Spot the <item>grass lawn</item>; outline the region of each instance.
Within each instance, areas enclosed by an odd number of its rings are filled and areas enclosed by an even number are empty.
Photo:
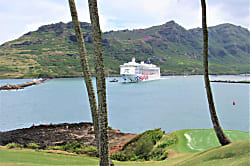
[[[162,161],[131,162],[122,162],[114,161],[116,166],[159,166],[188,165],[196,166],[194,165],[211,166],[218,166],[239,165],[246,166],[250,165],[250,161],[249,159],[250,153],[249,151],[250,147],[249,132],[233,131],[226,131],[226,133],[232,141],[237,141],[229,145],[221,147],[218,143],[217,139],[214,134],[213,130],[180,130],[169,134],[174,134],[177,136],[178,140],[176,144],[169,147],[172,151],[178,154],[182,153],[180,157],[172,158]],[[29,149],[8,149],[5,147],[0,147],[0,166],[61,166],[65,165],[70,166],[75,166],[80,165],[89,166],[98,165],[99,159],[97,158],[80,155],[71,154],[64,152],[53,153],[49,151],[37,151]],[[243,140],[245,141],[238,141]]]
[[[178,142],[177,143],[173,148],[174,149],[179,153],[193,152],[197,152],[207,150],[216,147],[220,146],[220,144],[216,136],[214,129],[187,129],[183,130],[175,131],[178,138]],[[226,130],[225,133],[232,142],[238,141],[249,140],[250,138],[250,134],[249,132],[237,131]]]
[[[250,152],[249,153],[250,145],[250,141],[248,140],[246,141],[238,141],[226,146],[213,148],[203,152],[194,153],[194,155],[182,161],[175,165],[186,166],[201,166],[199,165],[206,166],[249,166],[250,164],[250,158],[249,160]]]
[[[68,154],[63,154],[49,153],[41,151],[36,151],[29,149],[21,149],[23,150],[17,149],[6,149],[1,148],[0,151],[0,165],[3,166],[14,166],[18,165],[23,166],[45,166],[62,165],[66,165],[71,166],[69,165],[75,166],[80,165],[89,166],[98,165],[98,159],[96,158],[91,157],[83,156]]]

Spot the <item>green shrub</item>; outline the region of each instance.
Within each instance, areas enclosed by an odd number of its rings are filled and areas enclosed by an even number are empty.
[[[76,148],[70,151],[78,154],[80,154],[82,150],[82,149],[83,148]]]
[[[149,160],[149,154],[151,150],[152,150],[154,145],[152,141],[149,137],[147,137],[145,138],[139,142],[138,143],[134,150],[135,155],[138,156],[139,159],[142,159]]]
[[[161,139],[165,132],[163,130],[162,132],[160,128],[157,129],[151,130],[149,130],[137,136],[124,145],[123,150],[130,149],[132,146],[132,148],[136,146],[137,143],[144,139],[150,138],[153,143],[154,144]]]
[[[160,156],[163,155],[164,151],[164,148],[156,148],[152,150],[149,155],[151,159],[158,160],[159,160]]]
[[[165,160],[168,156],[168,152],[165,151],[164,148],[157,148],[153,149],[150,153],[150,159],[159,161],[160,160]]]
[[[129,160],[128,159],[126,155],[127,154],[125,154],[122,152],[119,153],[111,154],[110,157],[112,160],[125,161]]]
[[[157,148],[161,148],[162,149],[166,147],[167,145],[167,143],[166,142],[162,142],[164,143],[160,143],[158,146],[157,144]]]
[[[74,153],[72,152],[76,152],[75,153],[79,152],[79,150],[82,146],[82,144],[76,141],[75,141],[71,143],[70,142],[66,142],[68,143],[62,147],[62,150],[70,152]]]
[[[130,153],[126,154],[128,160],[133,161],[139,160],[138,156],[137,156],[133,153]]]
[[[165,160],[168,156],[168,152],[164,152],[163,155],[160,156],[159,160]]]
[[[34,149],[39,149],[41,147],[35,143],[29,143],[28,145],[27,143],[27,148]]]
[[[45,149],[50,150],[63,150],[63,146],[49,146]]]
[[[177,139],[167,139],[165,143],[167,145],[165,146],[169,146],[172,145],[176,143]]]
[[[159,128],[154,130],[150,130],[148,131],[152,131],[148,133],[151,138],[153,142],[153,144],[156,144],[158,140],[159,141],[165,133],[164,131],[161,131],[161,128]]]
[[[167,135],[164,140],[166,140],[157,146],[157,147],[166,148],[164,147],[170,146],[177,143],[177,138],[176,134],[170,134],[172,135]]]
[[[110,157],[112,160],[125,161],[129,161],[127,160],[134,161],[138,160],[138,157],[133,153],[125,154],[124,152],[120,152],[120,153],[111,154]]]
[[[70,152],[80,154],[85,154],[92,157],[98,157],[99,155],[98,150],[95,146],[85,145],[83,147],[82,143],[80,143],[76,141],[75,141],[71,143],[67,142],[67,144],[59,148],[59,150],[67,151]],[[51,148],[53,148],[52,146]]]
[[[17,148],[23,148],[24,146],[20,144],[16,143],[10,143],[6,145],[8,149]]]
[[[82,149],[80,149],[79,153],[84,154],[86,154],[91,157],[98,157],[99,155],[99,153],[97,147],[88,145],[84,145]]]
[[[130,141],[124,146],[122,150],[126,155],[132,154],[136,157],[132,157],[127,160],[149,160],[153,157],[158,156],[155,154],[150,154],[153,149],[154,145],[161,139],[165,132],[161,131],[160,127],[159,129],[149,130],[137,136]]]

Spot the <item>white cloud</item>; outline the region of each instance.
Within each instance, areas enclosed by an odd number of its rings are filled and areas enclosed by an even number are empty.
[[[221,12],[221,7],[219,4],[218,6],[210,7],[208,7],[207,12],[207,22],[208,26],[212,26],[217,25],[222,23],[226,23],[224,22],[223,22],[221,14],[220,16]],[[223,13],[224,15],[226,14],[224,13]]]
[[[31,30],[34,30],[44,23],[53,23],[54,21],[58,21],[62,19],[65,15],[65,10],[66,8],[59,4],[59,5],[55,3],[45,0],[40,0],[32,1],[26,0],[18,1],[14,0],[11,0],[7,1],[1,1],[1,9],[3,8],[5,9],[0,11],[0,19],[3,23],[0,27],[0,34],[1,32],[0,42],[2,42],[13,39],[18,37],[22,34],[27,32]],[[56,13],[59,13],[56,15],[63,17],[58,17],[54,18]]]
[[[34,0],[36,1],[28,0],[24,0],[20,1],[16,0],[11,0],[7,1],[0,1],[1,8],[4,8],[4,10],[0,10],[0,19],[2,23],[0,27],[0,43],[7,41],[12,40],[27,32],[36,30],[39,27],[43,25],[60,22],[67,22],[71,21],[70,11],[68,5],[68,1],[60,1],[60,3],[57,3],[51,0]],[[76,7],[80,10],[79,19],[81,21],[89,21],[88,11],[85,4],[80,6],[81,7]]]
[[[250,6],[244,3],[239,6],[240,2],[240,0],[239,1],[239,3],[235,3],[235,2],[230,5],[227,3],[209,3],[207,5],[207,17],[208,26],[214,26],[219,24],[228,23],[232,23],[237,25],[241,25],[247,28],[249,28],[249,13],[250,12],[245,12],[250,9]]]
[[[200,1],[188,0],[99,0],[98,2],[101,27],[103,31],[122,29],[136,29],[149,27],[155,25],[159,25],[169,21],[174,20],[181,25],[188,29],[197,27],[201,27],[201,12]],[[41,25],[55,23],[62,21],[63,22],[67,22],[71,21],[71,18],[67,0],[0,0],[0,18],[1,22],[0,31],[0,43],[11,40],[18,37],[24,33],[35,30]],[[208,26],[211,26],[227,22],[243,26],[249,28],[249,2],[246,0],[227,0],[227,2],[214,0],[209,0],[207,3]],[[88,7],[88,0],[75,0],[78,11],[79,21],[90,22]]]
[[[26,28],[24,28],[28,31],[36,31],[40,26],[49,24],[52,22],[38,22],[36,23],[26,24]]]
[[[199,5],[194,1],[189,1],[188,4],[186,0],[170,0],[166,1],[158,0],[126,0],[128,1],[120,0],[103,0],[99,2],[100,6],[100,9],[107,17],[116,16],[116,20],[106,20],[110,23],[115,21],[120,24],[120,29],[125,28],[133,29],[140,26],[143,27],[148,27],[154,25],[159,25],[171,20],[174,20],[183,25],[187,28],[191,28],[197,26],[197,22],[199,22],[199,10],[197,10]],[[130,26],[133,25],[133,27]]]

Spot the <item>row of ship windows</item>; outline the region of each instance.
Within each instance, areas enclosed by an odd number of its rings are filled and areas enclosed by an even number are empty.
[[[159,70],[137,70],[136,68],[135,73],[138,74],[145,74],[150,75],[159,73]]]

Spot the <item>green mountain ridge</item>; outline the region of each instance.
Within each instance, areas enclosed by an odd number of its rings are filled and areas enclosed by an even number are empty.
[[[103,42],[105,69],[107,75],[119,75],[119,65],[124,63],[130,61],[133,56],[138,61],[143,61],[150,57],[152,63],[161,66],[161,75],[186,74],[202,74],[202,29],[198,28],[187,30],[173,21],[165,23],[165,24],[144,29],[126,30],[103,32]],[[0,46],[0,76],[3,78],[17,78],[40,77],[71,77],[82,76],[76,40],[74,33],[72,22],[66,23],[59,23],[41,26],[37,31],[29,32],[15,40],[7,42]],[[249,72],[249,51],[250,41],[248,29],[230,24],[223,24],[209,28],[209,69],[211,74],[236,74]],[[88,23],[81,22],[81,26],[88,54],[89,63],[91,71],[94,75],[94,59],[92,45],[92,38],[91,25]]]

